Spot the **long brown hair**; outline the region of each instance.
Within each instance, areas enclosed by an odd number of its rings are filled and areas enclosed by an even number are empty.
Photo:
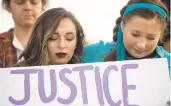
[[[75,49],[73,57],[71,59],[68,64],[80,63],[81,61],[81,54],[83,50],[83,46],[84,34],[83,29],[79,22],[78,21],[71,12],[68,11],[63,8],[52,8],[43,13],[38,19],[37,22],[36,22],[32,32],[31,37],[26,48],[20,58],[23,57],[24,57],[25,60],[20,63],[19,62],[19,66],[33,66],[42,65],[46,65],[48,64],[48,60],[47,43],[48,40],[54,32],[62,19],[65,18],[67,18],[71,19],[76,28],[77,40],[76,49]]]
[[[118,18],[117,19],[115,23],[116,23],[116,24],[113,30],[113,41],[115,42],[117,39],[117,34],[118,28],[121,23],[122,20],[123,24],[123,25],[127,23],[127,21],[128,23],[130,19],[135,16],[139,16],[146,19],[157,19],[157,20],[161,25],[163,29],[161,29],[163,33],[162,33],[161,37],[161,41],[164,34],[164,31],[166,27],[167,24],[165,19],[158,13],[149,9],[146,9],[142,8],[136,9],[132,11],[123,17],[123,14],[127,7],[132,4],[137,3],[149,3],[157,5],[163,9],[164,9],[167,14],[168,12],[168,11],[165,5],[159,0],[129,0],[127,4],[121,9],[120,13],[120,17]],[[116,51],[114,50],[112,51],[108,54],[104,60],[105,61],[116,61]]]

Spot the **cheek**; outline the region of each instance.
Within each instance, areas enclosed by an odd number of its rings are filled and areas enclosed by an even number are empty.
[[[37,6],[37,8],[34,8],[36,14],[39,15],[43,12],[43,7],[41,6]]]
[[[12,17],[18,19],[16,18],[20,18],[21,17],[21,13],[19,9],[18,10],[14,9],[11,11],[11,13]],[[12,9],[12,8],[11,7],[11,9]]]
[[[32,9],[34,13],[34,17],[37,18],[39,17],[44,10],[42,4],[41,3],[35,6],[34,5]]]
[[[68,46],[70,50],[70,52],[74,52],[74,51],[76,48],[76,43],[77,43],[75,39],[74,41],[73,41],[70,43],[68,43]]]
[[[53,42],[48,42],[47,45],[47,49],[50,54],[54,48],[55,48]]]
[[[158,44],[158,40],[154,40],[156,41],[148,41],[147,46],[146,44],[147,48],[147,49],[151,50],[156,48],[157,44]]]
[[[136,44],[136,39],[133,37],[131,36],[133,35],[127,34],[123,36],[123,42],[126,49],[132,47]]]
[[[37,10],[35,10],[34,14],[34,18],[37,19],[39,18],[42,12],[43,11]]]

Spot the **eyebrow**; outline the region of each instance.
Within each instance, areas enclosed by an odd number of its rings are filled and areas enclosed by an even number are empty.
[[[139,33],[141,32],[133,29],[131,32]]]
[[[67,32],[66,35],[72,34],[75,35],[73,32]],[[55,34],[59,35],[60,34],[56,32],[52,33]]]

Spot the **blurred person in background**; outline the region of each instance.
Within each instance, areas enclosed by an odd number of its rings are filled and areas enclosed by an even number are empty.
[[[9,31],[5,32],[0,34],[0,67],[10,67],[21,60],[18,59],[20,54],[23,52],[25,47],[26,47],[27,43],[30,38],[30,34],[33,26],[35,22],[37,19],[45,9],[47,5],[48,1],[49,0],[2,0],[2,7],[10,13],[11,13],[14,23],[14,28],[9,29]]]

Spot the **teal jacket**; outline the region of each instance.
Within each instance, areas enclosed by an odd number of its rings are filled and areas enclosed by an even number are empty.
[[[117,44],[113,42],[109,42],[99,41],[98,43],[92,44],[91,44],[84,46],[84,48],[82,56],[82,62],[85,63],[99,62],[103,62],[105,57],[109,54],[112,49],[115,49],[116,45]],[[170,53],[164,50],[162,46],[157,46],[156,51],[157,54],[156,55],[154,58],[167,58],[168,62],[169,71],[170,75],[170,77],[171,79],[170,65],[171,67],[170,62]]]
[[[106,57],[109,52],[110,54],[110,52],[114,47],[115,49],[115,45],[114,42],[109,42],[99,41],[98,43],[90,44],[89,44],[85,46],[84,47],[82,57],[82,62],[85,63],[99,62],[103,62],[105,57],[105,55]]]

